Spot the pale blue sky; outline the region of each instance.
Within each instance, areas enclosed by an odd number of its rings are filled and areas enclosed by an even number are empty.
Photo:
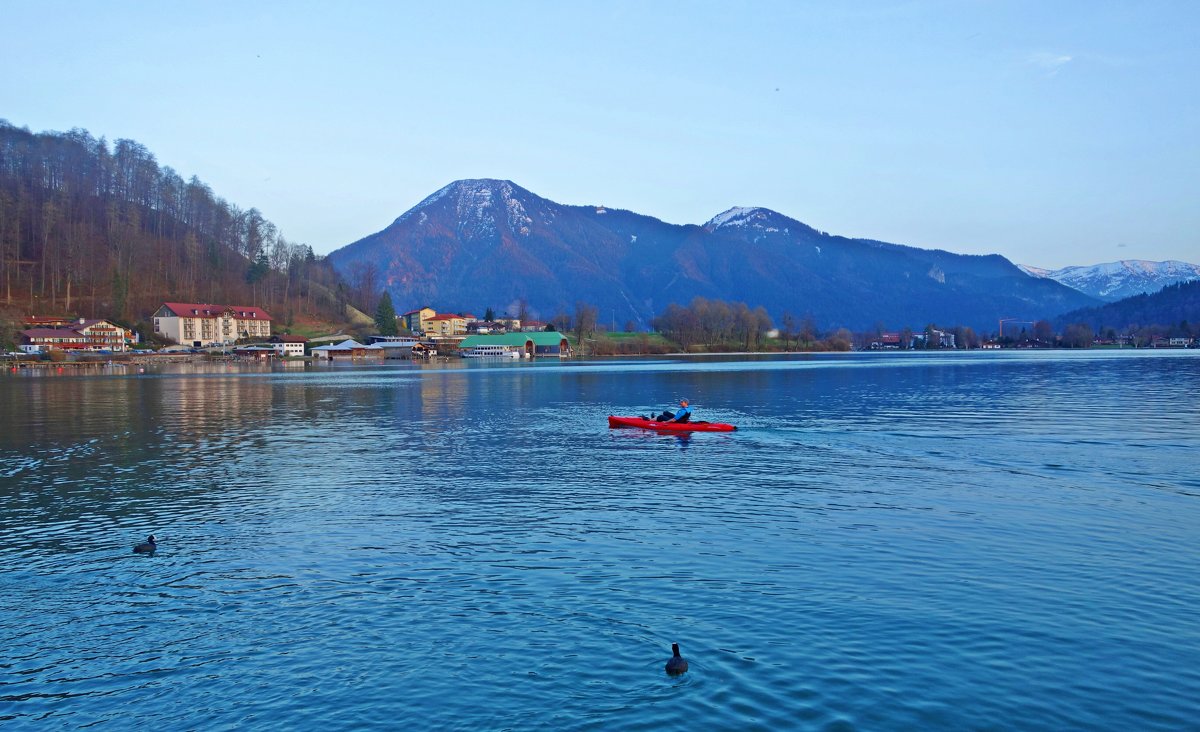
[[[1200,260],[1200,2],[939,2],[563,2],[351,3],[115,2],[73,3],[0,0],[6,30],[0,48],[0,117],[37,131],[83,127],[99,137],[136,139],[184,176],[196,175],[243,209],[255,205],[289,237],[324,253],[383,228],[428,194],[456,178],[503,177],[557,202],[627,208],[675,223],[700,223],[732,205],[769,207],[829,232],[968,253],[1000,253],[1017,262],[1052,267],[1129,258]]]

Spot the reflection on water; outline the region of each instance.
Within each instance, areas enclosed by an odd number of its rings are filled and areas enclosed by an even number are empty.
[[[1074,354],[891,354],[533,363],[280,368],[218,364],[88,376],[9,374],[0,377],[0,672],[0,718],[10,726],[335,727],[394,727],[399,718],[427,727],[553,728],[1182,729],[1195,723],[1193,699],[1200,693],[1200,638],[1194,633],[1198,586],[1200,360],[1194,352]],[[689,397],[701,418],[736,423],[736,434],[669,435],[606,427],[606,415],[655,411]],[[692,670],[677,679],[661,673],[672,642],[679,642]],[[163,547],[152,557],[134,556],[129,548],[153,531]]]

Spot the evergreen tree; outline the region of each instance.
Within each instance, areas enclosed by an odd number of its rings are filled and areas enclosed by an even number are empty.
[[[248,268],[245,277],[247,284],[255,284],[262,280],[269,274],[270,270],[268,259],[265,252],[260,252],[254,259],[252,264]]]
[[[392,336],[397,335],[399,331],[397,323],[395,310],[389,292],[385,289],[379,300],[374,319],[380,334],[386,336]]]

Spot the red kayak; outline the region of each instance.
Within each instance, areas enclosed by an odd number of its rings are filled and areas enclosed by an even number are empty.
[[[610,428],[625,427],[635,427],[661,431],[690,432],[700,431],[705,432],[728,432],[737,430],[736,426],[724,423],[702,422],[690,422],[680,423],[656,421],[639,417],[610,416],[608,418]]]

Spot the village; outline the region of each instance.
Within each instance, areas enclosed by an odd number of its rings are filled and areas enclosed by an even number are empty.
[[[201,355],[239,359],[310,359],[317,362],[351,361],[428,360],[437,357],[490,358],[511,359],[570,356],[572,352],[567,338],[542,322],[505,316],[483,321],[468,313],[440,313],[427,306],[396,316],[396,335],[371,335],[363,343],[341,334],[310,338],[298,335],[272,333],[272,316],[260,307],[166,302],[153,313],[152,324],[155,340],[172,344],[157,349],[144,342],[137,332],[108,320],[44,316],[28,317],[20,334],[19,350],[10,356],[61,362],[83,357],[127,356],[131,354],[174,356]]]
[[[454,358],[515,360],[579,355],[568,337],[544,322],[488,312],[484,319],[470,313],[441,312],[427,306],[389,317],[376,334],[354,337],[341,333],[311,337],[274,331],[272,315],[257,306],[165,302],[152,314],[150,339],[111,320],[52,316],[27,316],[16,351],[3,355],[16,366],[44,363],[93,363],[139,356],[181,359],[196,357],[235,360],[308,360],[318,363],[402,360],[419,361]],[[959,350],[973,347],[953,332],[930,327],[921,332],[910,331],[861,334],[845,350]],[[1194,338],[1160,336],[1141,341],[1129,334],[1087,334],[1086,347],[1149,348],[1194,348],[1200,346]],[[1062,345],[1040,326],[1017,336],[1003,334],[1006,321],[1000,321],[1000,336],[979,341],[973,346],[984,350],[1044,348]]]

